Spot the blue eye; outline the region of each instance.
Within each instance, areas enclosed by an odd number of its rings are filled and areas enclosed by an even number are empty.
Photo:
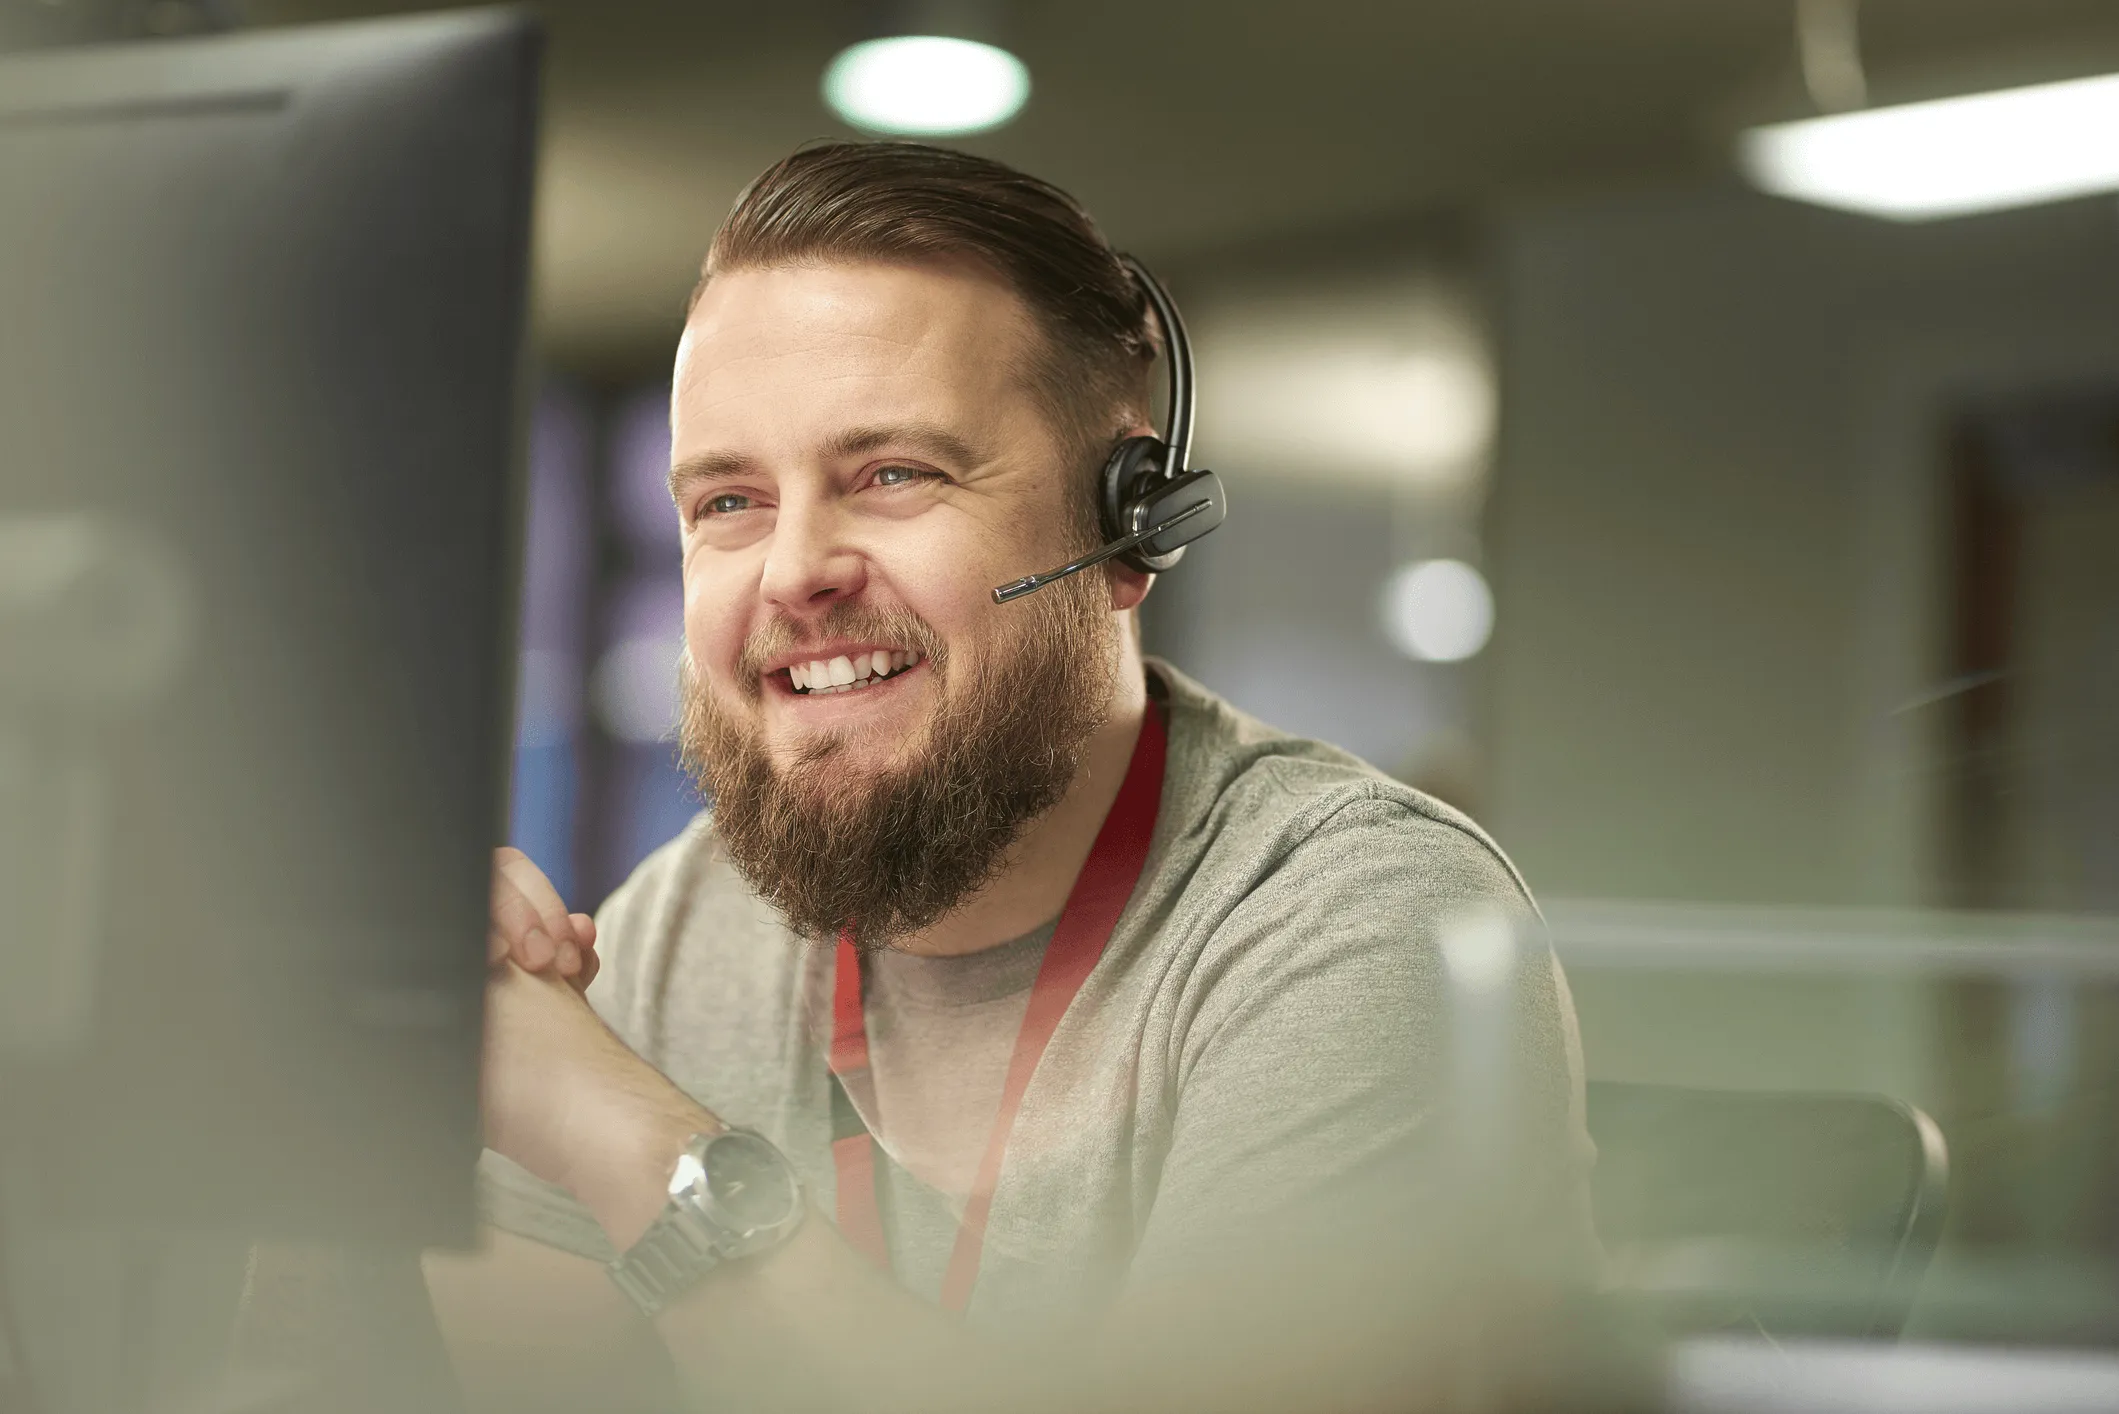
[[[700,516],[719,516],[737,513],[749,507],[750,501],[748,497],[734,493],[727,493],[711,498],[701,505]]]
[[[909,484],[934,477],[933,473],[917,467],[889,465],[878,469],[873,478],[874,484],[885,486],[896,486]]]

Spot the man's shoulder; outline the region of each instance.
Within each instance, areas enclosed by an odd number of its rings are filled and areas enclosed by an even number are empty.
[[[1529,888],[1495,840],[1463,811],[1393,778],[1336,746],[1283,731],[1251,716],[1165,665],[1157,664],[1169,688],[1172,736],[1170,806],[1213,857],[1263,875],[1295,862],[1312,869],[1331,862],[1365,872],[1378,868],[1478,881],[1478,893],[1509,893],[1528,906]]]

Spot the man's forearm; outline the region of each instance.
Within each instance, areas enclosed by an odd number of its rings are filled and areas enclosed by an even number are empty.
[[[663,1313],[656,1326],[689,1384],[721,1394],[741,1391],[738,1405],[763,1395],[774,1405],[857,1398],[867,1410],[985,1408],[1002,1391],[1018,1404],[1026,1392],[1011,1375],[1012,1366],[970,1333],[959,1320],[904,1290],[845,1242],[834,1225],[814,1210],[788,1242],[771,1252],[734,1262],[712,1274]],[[631,1247],[662,1210],[669,1176],[689,1137],[726,1126],[658,1075],[650,1082],[637,1072],[624,1078],[613,1098],[568,1126],[579,1138],[565,1183],[598,1220],[619,1252]]]

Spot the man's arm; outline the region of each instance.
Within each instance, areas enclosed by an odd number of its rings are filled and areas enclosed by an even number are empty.
[[[503,1231],[486,1229],[480,1250],[469,1253],[430,1252],[421,1260],[437,1317],[471,1414],[573,1414],[585,1410],[665,1414],[679,1404],[675,1377],[662,1342],[595,1261]]]
[[[896,1285],[845,1244],[830,1221],[815,1213],[783,1248],[718,1272],[663,1316],[660,1337],[584,1251],[602,1244],[562,1223],[546,1235],[577,1252],[495,1229],[475,1255],[429,1254],[424,1260],[426,1281],[453,1363],[474,1411],[671,1407],[680,1381],[715,1391],[715,1405],[780,1407],[859,1399],[864,1408],[890,1409],[946,1410],[944,1391],[1005,1389],[1008,1371],[958,1323]],[[538,1178],[567,1191],[593,1216],[614,1252],[628,1248],[661,1210],[677,1156],[691,1136],[723,1125],[624,1045],[597,1016],[582,995],[598,970],[596,926],[566,908],[546,877],[519,851],[501,850],[495,860],[483,1102],[488,1147],[529,1173],[505,1173],[507,1191],[534,1201]]]
[[[1304,1218],[1303,1242],[1325,1242],[1335,1227],[1348,1249],[1426,1229],[1461,1229],[1475,1214],[1556,1274],[1584,1271],[1589,1252],[1587,1145],[1572,1005],[1529,898],[1502,857],[1474,832],[1390,798],[1346,802],[1229,910],[1184,979],[1171,1066],[1178,1101],[1154,1201],[1130,1268],[1135,1283],[1254,1251],[1244,1232],[1272,1233]],[[1363,1202],[1369,1174],[1386,1171],[1397,1179]]]
[[[955,1319],[897,1285],[851,1248],[828,1219],[814,1211],[783,1247],[714,1272],[656,1322],[680,1377],[719,1404],[811,1407],[857,1398],[866,1409],[942,1410],[976,1406],[1008,1383],[1006,1363]],[[572,988],[551,973],[534,974],[504,963],[489,987],[485,1111],[489,1145],[536,1176],[567,1190],[596,1220],[617,1252],[636,1242],[666,1203],[666,1182],[689,1137],[724,1129],[724,1123],[625,1047]],[[610,1300],[624,1301],[601,1270],[594,1272]],[[573,1271],[595,1268],[577,1257]]]
[[[1567,990],[1518,878],[1484,837],[1457,820],[1381,796],[1347,802],[1231,908],[1185,976],[1171,1063],[1177,1098],[1173,1128],[1125,1288],[1104,1330],[1144,1407],[1359,1408],[1409,1403],[1407,1393],[1478,1370],[1482,1346],[1500,1336],[1512,1380],[1535,1382],[1541,1338],[1595,1279],[1595,1245],[1587,1208],[1589,1148],[1580,1110],[1580,1062]]]

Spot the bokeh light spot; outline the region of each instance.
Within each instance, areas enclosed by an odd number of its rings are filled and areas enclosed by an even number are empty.
[[[1407,656],[1421,661],[1454,662],[1470,658],[1483,648],[1491,635],[1494,618],[1493,597],[1484,579],[1474,567],[1457,559],[1436,559],[1402,566],[1387,582],[1382,599],[1383,626],[1392,643]]]

